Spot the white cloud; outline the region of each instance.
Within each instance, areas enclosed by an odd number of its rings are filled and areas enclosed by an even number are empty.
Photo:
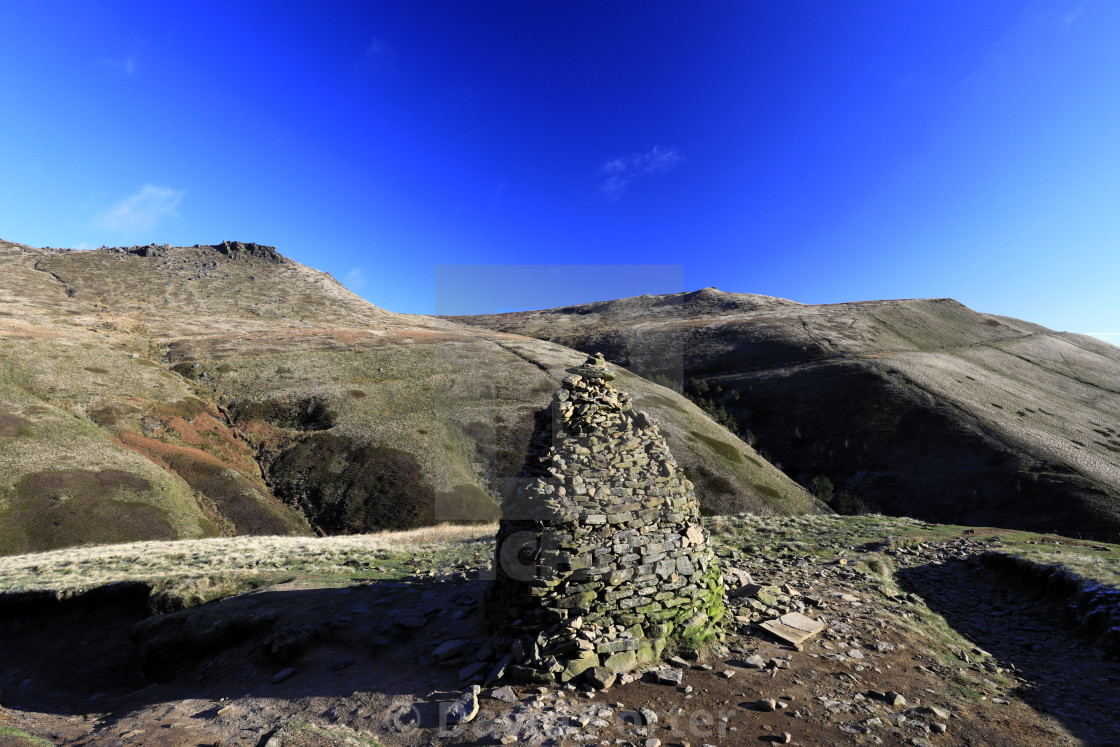
[[[122,59],[108,59],[102,60],[102,65],[112,70],[117,73],[130,77],[135,76],[138,71],[138,61],[136,55],[129,55]]]
[[[360,288],[366,284],[367,279],[361,267],[354,267],[344,276],[343,281],[344,285],[352,289]]]
[[[599,189],[609,199],[613,201],[620,198],[631,181],[642,175],[669,172],[685,159],[677,150],[655,146],[650,151],[613,159],[602,164],[599,170],[600,182]]]
[[[1083,5],[1064,15],[1062,21],[1063,27],[1067,29],[1075,23],[1081,15],[1084,9]]]
[[[1091,332],[1089,333],[1084,333],[1090,336],[1096,337],[1105,341],[1120,344],[1120,332]]]
[[[179,190],[147,184],[136,193],[113,205],[98,218],[97,223],[101,228],[132,234],[145,232],[155,228],[165,220],[179,218],[177,208],[185,193]]]

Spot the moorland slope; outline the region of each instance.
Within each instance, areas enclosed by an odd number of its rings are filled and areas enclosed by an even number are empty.
[[[548,403],[566,369],[585,357],[560,345],[429,317],[391,313],[358,298],[328,275],[285,258],[270,247],[237,242],[189,247],[145,246],[82,251],[35,248],[0,240],[0,555],[87,544],[250,534],[341,534],[454,520],[493,520],[502,489],[523,463],[535,411]],[[621,370],[619,384],[662,425],[673,453],[695,481],[705,511],[794,514],[828,509],[681,395]]]
[[[1026,321],[976,312],[951,299],[889,300],[812,306],[758,295],[727,293],[710,288],[688,293],[637,297],[562,308],[452,319],[505,332],[525,334],[585,351],[602,351],[610,361],[647,376],[659,374],[684,383],[729,412],[744,436],[750,431],[760,451],[805,485],[820,474],[879,511],[934,521],[1012,527],[1115,539],[1120,531],[1120,349],[1088,336],[1057,332]]]

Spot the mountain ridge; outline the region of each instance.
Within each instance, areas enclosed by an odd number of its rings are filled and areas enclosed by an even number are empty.
[[[254,533],[350,533],[452,520],[493,520],[503,488],[522,463],[534,414],[584,355],[527,337],[487,331],[432,317],[393,313],[362,300],[325,273],[303,266],[262,245],[238,242],[177,248],[163,245],[91,250],[39,249],[0,241],[0,405],[0,553],[27,552],[74,544]],[[622,384],[661,424],[680,463],[690,470],[706,511],[750,510],[778,514],[827,511],[824,506],[682,396],[622,371]]]
[[[705,288],[706,307],[678,304],[679,314],[641,323],[641,307],[690,294],[623,299],[619,316],[604,304],[449,319],[555,341],[584,351],[601,350],[611,361],[647,375],[663,375],[681,382],[693,379],[724,390],[717,402],[758,438],[759,447],[803,484],[819,474],[886,511],[936,520],[1115,536],[1120,524],[1120,386],[1120,349],[1085,335],[1055,332],[1032,322],[977,312],[952,299],[903,299],[812,305],[781,303],[723,314],[710,312],[722,298],[739,296]],[[948,497],[923,481],[945,486]],[[853,441],[866,452],[854,454]]]

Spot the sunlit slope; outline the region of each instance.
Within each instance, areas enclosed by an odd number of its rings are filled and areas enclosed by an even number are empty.
[[[758,437],[758,448],[800,481],[823,475],[880,510],[930,519],[1074,533],[1120,532],[1120,348],[1080,335],[1059,333],[1025,321],[979,313],[949,299],[881,301],[811,306],[707,289],[685,294],[640,297],[604,304],[460,319],[465,322],[562,341],[580,350],[599,350],[639,371],[697,378],[724,391],[717,399]]]
[[[502,487],[522,465],[535,411],[546,405],[567,369],[584,357],[562,346],[433,318],[390,313],[350,293],[329,276],[286,259],[267,247],[234,243],[212,246],[83,251],[43,250],[0,242],[0,473],[0,553],[25,552],[87,543],[242,534],[345,533],[453,520],[493,519]],[[823,510],[821,504],[681,396],[624,372],[622,382],[661,424],[678,459],[692,474],[707,509],[785,514]]]

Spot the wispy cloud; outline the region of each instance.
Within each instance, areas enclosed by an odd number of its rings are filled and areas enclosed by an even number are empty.
[[[1090,332],[1085,334],[1101,339],[1105,341],[1120,344],[1120,332]]]
[[[650,151],[613,159],[602,164],[599,169],[600,184],[599,189],[607,198],[613,201],[619,199],[633,180],[643,175],[669,172],[685,159],[674,149],[655,146]]]
[[[396,50],[385,39],[378,37],[371,37],[362,50],[361,56],[357,58],[353,68],[356,73],[363,76],[378,73],[390,72],[394,70],[396,58]]]
[[[1085,6],[1081,6],[1063,15],[1062,22],[1063,28],[1069,29],[1078,19],[1081,15]]]
[[[343,281],[344,285],[352,289],[358,289],[365,285],[367,281],[365,274],[362,268],[358,267],[354,267],[344,276]]]
[[[392,49],[384,40],[374,36],[366,46],[364,51],[366,58],[374,58],[392,55]]]
[[[120,59],[105,59],[101,61],[103,66],[120,75],[131,77],[135,76],[138,71],[138,60],[135,54],[131,54],[124,58]]]
[[[134,194],[118,202],[100,215],[96,222],[99,227],[129,234],[141,233],[153,229],[166,220],[180,218],[177,208],[185,193],[184,191],[147,184]]]

